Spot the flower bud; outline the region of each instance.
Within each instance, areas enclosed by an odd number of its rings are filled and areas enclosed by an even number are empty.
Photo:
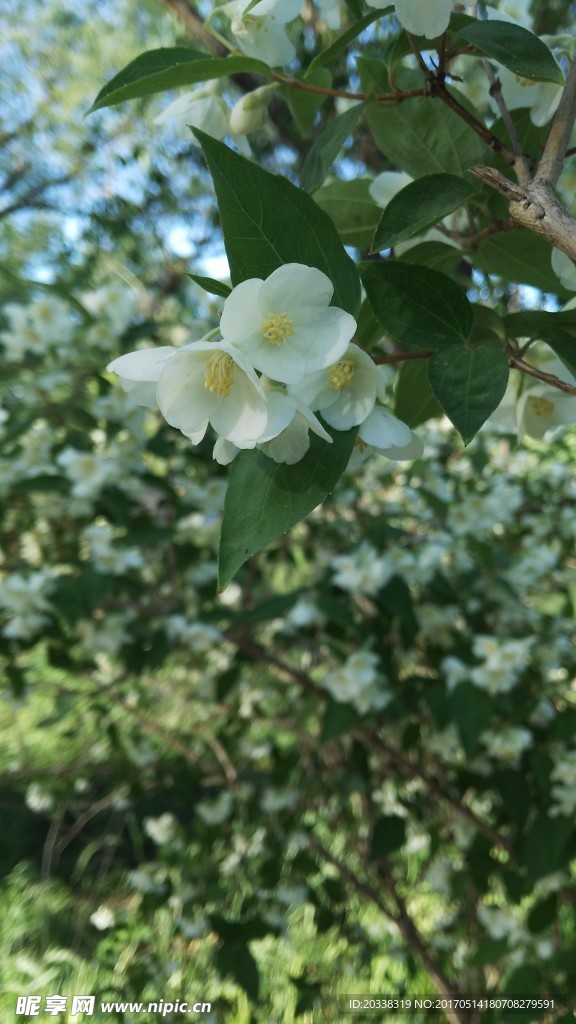
[[[241,97],[230,111],[229,129],[230,133],[235,135],[252,133],[263,128],[267,120],[267,107],[269,94],[276,89],[276,84],[261,87]]]

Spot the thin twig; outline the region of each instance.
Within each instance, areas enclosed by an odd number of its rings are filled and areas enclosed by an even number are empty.
[[[481,63],[490,83],[490,93],[499,109],[511,143],[513,152],[518,159],[518,163],[516,169],[519,182],[525,185],[530,179],[530,171],[528,159],[525,154],[514,122],[503,96],[501,82],[489,60],[483,60]]]
[[[560,175],[576,117],[576,53],[572,60],[568,75],[560,103],[552,121],[542,156],[539,162],[536,177],[549,180],[554,186]]]
[[[525,362],[520,354],[515,350],[509,346],[507,351],[509,362],[512,367],[521,371],[561,391],[571,395],[576,395],[576,386],[570,384],[553,375],[538,369]]]

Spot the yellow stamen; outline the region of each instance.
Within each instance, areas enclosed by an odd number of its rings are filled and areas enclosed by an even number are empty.
[[[288,338],[294,334],[294,321],[284,312],[270,315],[265,321],[262,328],[264,335],[271,345],[278,346],[283,344]]]
[[[358,437],[355,442],[355,446],[362,455],[368,446],[362,439]]]
[[[228,354],[221,352],[214,352],[207,360],[205,366],[204,387],[210,391],[217,394],[222,397],[226,397],[229,393],[235,381],[235,364],[233,358]]]
[[[553,403],[549,400],[542,397],[535,396],[530,399],[533,412],[537,416],[548,416],[552,414],[554,407]]]
[[[355,366],[352,360],[348,359],[342,359],[336,363],[330,368],[329,377],[329,382],[332,389],[339,390],[351,384],[355,371]]]

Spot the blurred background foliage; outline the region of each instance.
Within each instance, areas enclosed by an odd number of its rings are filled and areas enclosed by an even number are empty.
[[[0,665],[7,685],[0,709],[1,1019],[13,1020],[17,995],[93,993],[100,1000],[204,999],[213,1002],[211,1020],[285,1022],[329,1019],[338,993],[518,993],[567,998],[574,989],[574,882],[576,782],[574,487],[575,431],[560,430],[552,443],[518,442],[510,424],[499,424],[463,452],[443,420],[428,426],[426,458],[401,468],[377,458],[346,478],[331,500],[273,548],[252,561],[226,591],[216,595],[216,548],[225,477],[203,445],[196,450],[147,411],[133,408],[103,371],[108,360],[143,339],[172,345],[216,324],[219,307],[186,278],[221,252],[209,179],[187,137],[152,125],[162,103],[138,103],[82,118],[104,80],[144,49],[184,41],[182,26],[154,0],[40,2],[8,0],[3,15],[0,152],[0,290],[2,330]],[[274,125],[252,143],[262,163],[287,173],[308,143],[291,134],[280,102]],[[539,32],[557,31],[569,5],[550,0],[534,5]],[[563,1003],[560,1011],[522,1019],[568,1021],[575,1016]],[[117,1012],[118,1021],[147,1020],[147,1015]],[[517,1019],[489,1010],[481,1021]]]

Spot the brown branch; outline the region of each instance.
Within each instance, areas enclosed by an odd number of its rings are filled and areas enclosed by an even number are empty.
[[[218,56],[225,56],[228,51],[222,42],[218,41],[206,28],[202,19],[186,0],[160,0],[180,20],[189,36],[200,43],[209,51]]]
[[[422,351],[410,352],[398,352],[392,355],[384,356],[373,356],[372,359],[375,364],[382,365],[399,362],[403,362],[416,359],[422,359],[429,358],[434,354],[433,350],[420,350]]]
[[[470,172],[498,192],[507,200],[510,215],[518,225],[524,227],[541,236],[572,258],[576,260],[576,219],[565,208],[560,201],[551,180],[537,177],[524,186],[510,181],[496,169],[492,167],[476,165],[470,168]]]
[[[560,102],[552,121],[542,156],[538,165],[536,177],[548,180],[554,186],[560,174],[576,117],[576,53],[573,58]]]
[[[571,395],[576,395],[576,386],[570,384],[553,375],[539,369],[525,362],[521,354],[509,346],[507,350],[508,359],[511,366],[559,390]]]
[[[516,169],[519,182],[525,184],[530,180],[530,174],[529,161],[525,155],[513,120],[503,96],[501,82],[489,60],[483,60],[481,63],[490,83],[490,94],[498,106],[512,146],[512,150],[518,160]]]

